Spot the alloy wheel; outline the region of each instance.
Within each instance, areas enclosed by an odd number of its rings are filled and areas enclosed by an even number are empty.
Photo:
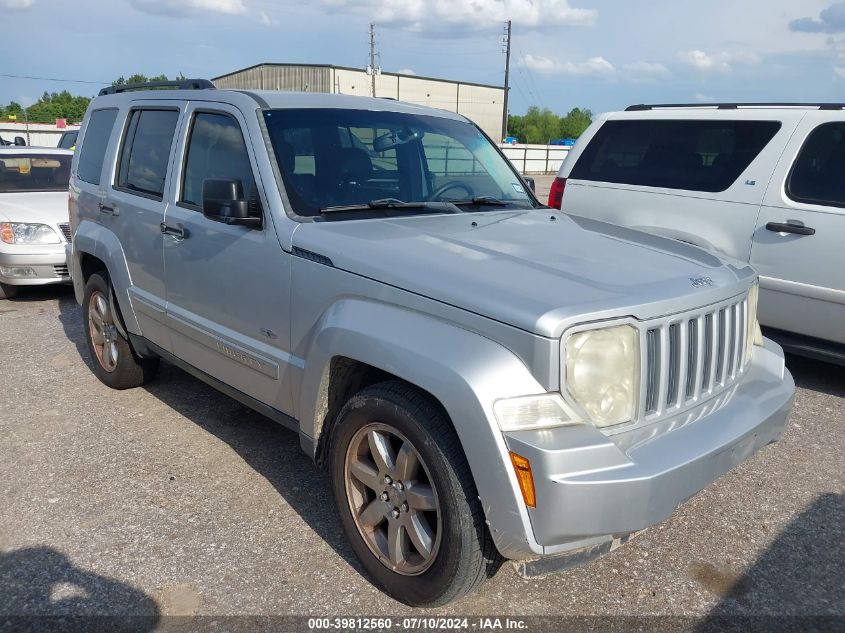
[[[118,333],[107,297],[101,291],[96,291],[91,294],[88,309],[89,330],[93,349],[98,361],[105,371],[111,373],[116,369],[119,357],[119,352],[117,342]]]
[[[344,467],[346,496],[355,525],[371,552],[388,568],[403,575],[417,575],[429,568],[436,558],[440,545],[442,526],[441,512],[437,492],[427,466],[414,446],[404,435],[390,425],[374,422],[363,426],[353,437],[347,449]]]

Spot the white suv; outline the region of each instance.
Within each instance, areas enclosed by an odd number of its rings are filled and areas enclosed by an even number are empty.
[[[703,105],[635,105],[622,112],[605,114],[592,124],[563,163],[550,193],[549,205],[570,213],[627,226],[688,242],[751,264],[760,272],[760,320],[771,335],[794,352],[845,363],[845,252],[839,240],[845,235],[845,115],[842,104],[710,104]]]

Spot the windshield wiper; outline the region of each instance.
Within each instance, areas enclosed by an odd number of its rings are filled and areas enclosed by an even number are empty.
[[[457,206],[464,205],[474,205],[505,206],[510,203],[501,200],[492,196],[476,196],[470,199],[461,199],[449,200],[448,202]]]
[[[330,213],[350,211],[357,211],[395,209],[424,209],[447,213],[460,213],[460,210],[451,201],[435,202],[430,201],[408,202],[403,201],[393,198],[385,198],[372,200],[365,204],[360,204],[333,206],[325,207],[320,210],[321,213]]]

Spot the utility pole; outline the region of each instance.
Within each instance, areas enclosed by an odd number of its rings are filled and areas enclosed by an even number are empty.
[[[370,60],[369,67],[371,78],[371,84],[372,96],[376,97],[376,65],[375,61],[376,57],[375,27],[374,23],[370,23],[370,29],[369,33],[370,37]]]
[[[506,26],[506,35],[502,45],[506,46],[504,50],[506,57],[504,87],[504,107],[502,123],[502,140],[507,137],[508,109],[509,85],[509,72],[511,48],[511,33],[512,25],[511,20],[508,20]]]

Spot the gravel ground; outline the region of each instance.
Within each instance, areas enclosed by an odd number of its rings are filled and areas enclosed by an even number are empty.
[[[68,288],[49,288],[0,304],[0,482],[0,614],[216,614],[402,615],[414,612],[384,595],[368,582],[342,535],[326,477],[300,452],[298,437],[170,366],[164,366],[158,378],[144,389],[111,392],[94,377],[83,341],[81,313]],[[845,369],[790,357],[789,365],[799,386],[792,420],[782,441],[768,447],[682,506],[673,516],[594,564],[542,579],[522,580],[507,564],[476,593],[436,612],[442,614],[597,615],[845,615],[845,551],[842,538],[845,516]]]

